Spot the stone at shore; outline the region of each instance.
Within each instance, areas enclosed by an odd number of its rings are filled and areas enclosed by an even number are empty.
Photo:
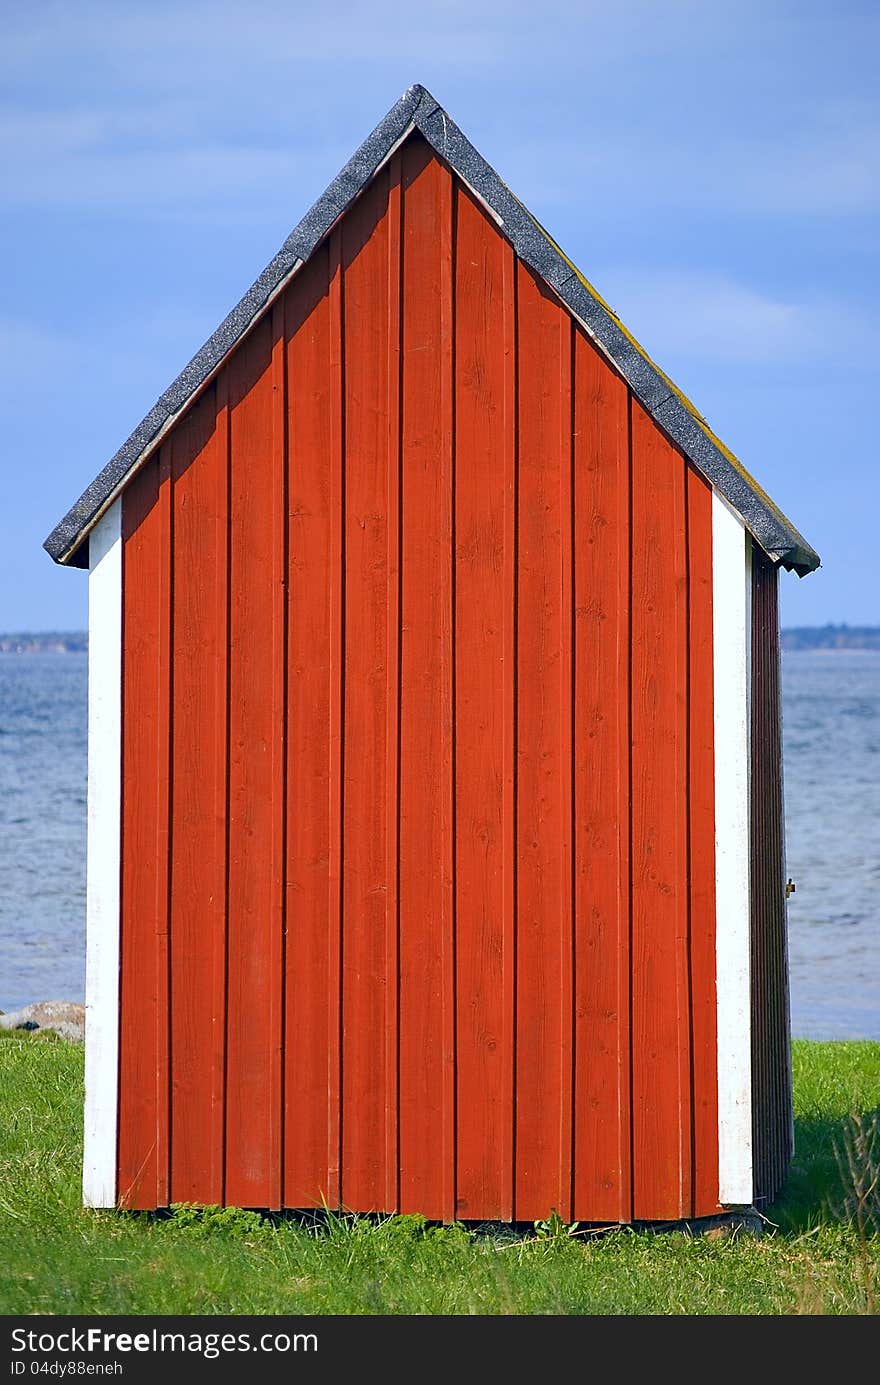
[[[41,1031],[54,1031],[59,1037],[72,1042],[83,1041],[85,1036],[85,1006],[79,1003],[60,1000],[53,1000],[30,1004],[12,1012],[0,1013],[0,1029],[11,1031],[16,1030],[28,1031],[35,1034]]]

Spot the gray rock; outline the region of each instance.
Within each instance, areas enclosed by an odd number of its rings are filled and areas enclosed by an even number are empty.
[[[52,1030],[62,1038],[72,1042],[82,1041],[85,1036],[85,1008],[81,1003],[59,1000],[32,1003],[12,1012],[0,1014],[0,1029],[36,1031],[41,1030]]]

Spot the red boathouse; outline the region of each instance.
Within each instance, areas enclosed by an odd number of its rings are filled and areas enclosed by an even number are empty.
[[[791,1117],[779,693],[777,570],[812,571],[817,556],[422,87],[413,87],[391,110],[237,306],[45,543],[55,561],[90,569],[88,961],[85,1199],[89,1205],[155,1209],[176,1202],[422,1213],[431,1218],[620,1222],[698,1217],[772,1198],[791,1156]]]

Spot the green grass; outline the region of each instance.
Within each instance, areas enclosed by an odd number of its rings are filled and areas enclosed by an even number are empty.
[[[724,1239],[620,1229],[595,1237],[544,1227],[544,1235],[486,1234],[427,1225],[419,1218],[333,1218],[310,1228],[290,1219],[277,1225],[253,1212],[182,1209],[166,1219],[88,1211],[80,1208],[82,1047],[10,1037],[0,1047],[0,1313],[137,1314],[856,1314],[876,1311],[880,1285],[880,1229],[877,1224],[877,1187],[857,1196],[859,1181],[880,1170],[877,1110],[880,1099],[880,1043],[795,1043],[794,1048],[797,1155],[783,1196],[767,1213],[771,1224],[761,1239],[738,1235]]]

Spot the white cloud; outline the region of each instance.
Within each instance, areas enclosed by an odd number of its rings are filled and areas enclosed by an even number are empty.
[[[253,0],[246,6],[226,0],[153,1],[120,6],[116,0],[89,0],[74,7],[56,2],[22,11],[4,30],[5,66],[11,71],[59,56],[120,77],[135,85],[150,80],[160,88],[210,79],[212,66],[219,62],[227,75],[259,68],[267,74],[298,61],[367,62],[444,56],[465,65],[494,59],[499,45],[491,39],[498,26],[517,22],[517,7],[477,0],[415,5],[406,0],[376,0],[368,6],[360,0],[334,0],[328,7],[290,4],[288,0]],[[534,22],[532,6],[522,3],[518,11],[520,20]]]
[[[615,129],[595,135],[588,128],[581,139],[546,137],[518,142],[499,157],[499,169],[510,182],[531,188],[531,195],[547,205],[583,205],[588,218],[591,204],[606,208],[613,202],[623,214],[638,208],[722,214],[728,217],[781,220],[869,213],[880,207],[880,114],[862,107],[844,119],[838,107],[815,110],[807,126],[786,139],[776,135],[721,135],[714,128],[671,134],[655,128]]]
[[[290,151],[249,145],[237,147],[210,145],[183,145],[169,149],[78,149],[72,152],[44,146],[38,159],[19,155],[6,196],[8,204],[84,208],[106,212],[134,211],[147,216],[156,212],[178,211],[184,213],[207,203],[222,209],[243,199],[264,196],[273,201],[279,184],[289,188],[307,177],[316,163],[329,164],[316,150],[305,156]]]
[[[533,0],[376,0],[371,5],[345,0],[314,8],[279,0],[125,3],[87,0],[78,5],[44,2],[15,8],[5,19],[0,61],[6,114],[0,109],[0,153],[5,171],[3,197],[12,205],[119,207],[190,215],[209,202],[226,207],[245,196],[272,195],[272,185],[304,177],[311,192],[319,192],[370,126],[408,81],[427,81],[511,185],[542,205],[616,203],[622,215],[674,209],[774,219],[859,213],[880,205],[880,111],[865,79],[847,80],[876,40],[880,14],[847,12],[843,24],[821,9],[774,7],[752,0],[716,6],[701,0],[623,0],[611,7],[594,0],[545,0],[537,20]]]
[[[170,303],[157,303],[147,312],[138,312],[134,331],[130,318],[122,313],[115,323],[92,332],[58,330],[39,321],[9,316],[0,318],[0,399],[14,409],[27,400],[29,408],[39,401],[43,425],[48,390],[58,388],[48,383],[61,380],[90,396],[120,389],[131,391],[144,399],[144,411],[173,377],[175,364],[179,371],[208,334],[203,319]]]
[[[877,327],[850,304],[819,297],[803,302],[793,302],[767,294],[754,287],[712,271],[674,272],[609,267],[596,274],[595,285],[652,357],[664,364],[676,358],[762,364],[853,358],[856,350],[877,349]]]

